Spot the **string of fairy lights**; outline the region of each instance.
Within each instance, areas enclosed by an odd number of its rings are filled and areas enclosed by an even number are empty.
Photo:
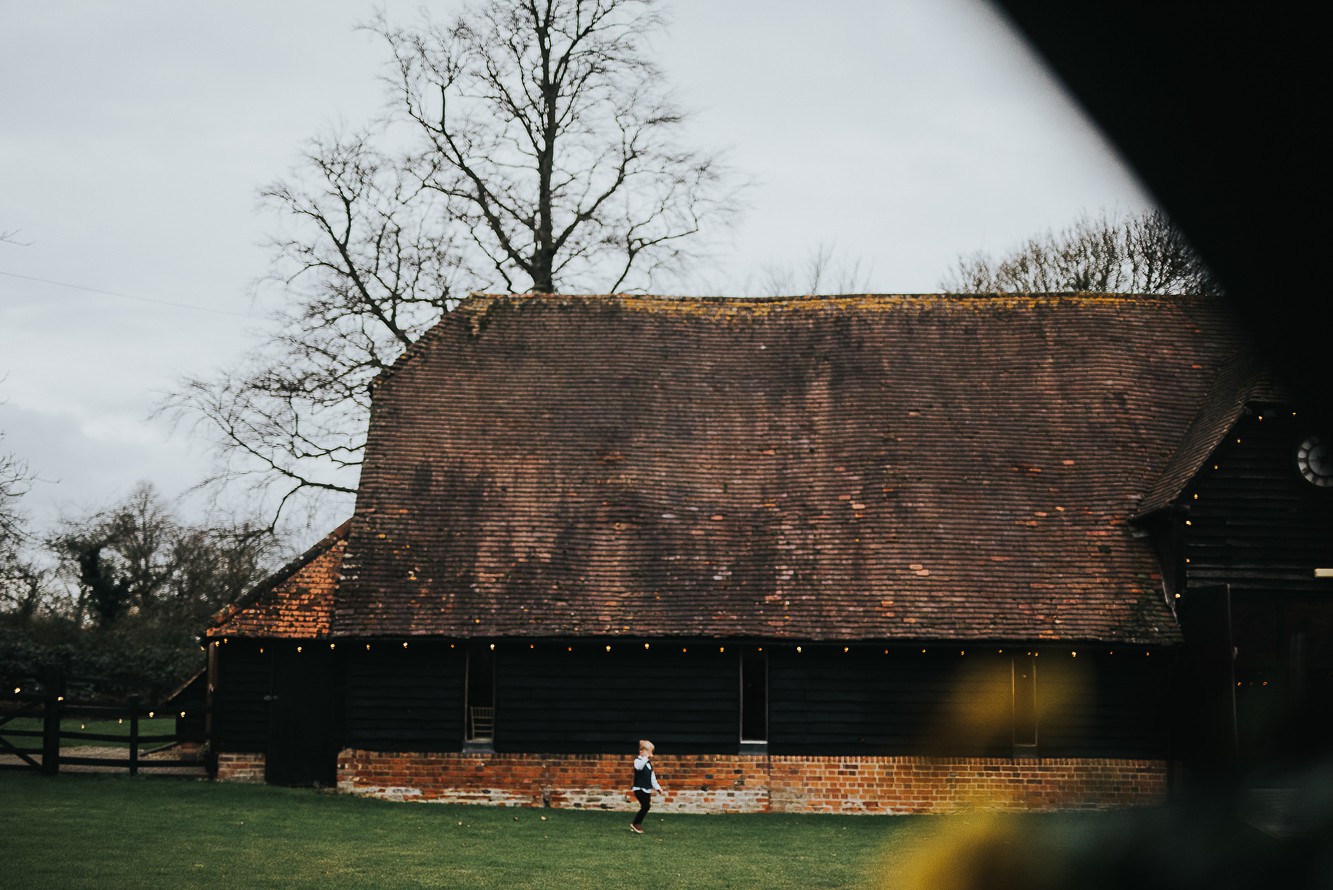
[[[151,709],[145,712],[148,719],[156,719],[158,715],[157,709]],[[21,685],[13,687],[13,694],[17,696],[23,694],[25,690]],[[58,695],[54,697],[56,702],[62,704],[66,703],[66,697],[63,695]],[[184,719],[187,715],[187,710],[181,710],[175,715]],[[37,695],[41,693],[40,688],[36,690],[30,689],[27,691],[31,695]],[[126,717],[117,717],[116,720],[117,725],[123,725]],[[87,726],[86,722],[80,722],[80,730],[86,730]],[[170,714],[164,714],[163,716],[173,716]],[[128,718],[132,720],[135,718]]]
[[[1236,680],[1235,684],[1238,689],[1263,689],[1277,686],[1276,681],[1261,675],[1253,678]],[[1195,528],[1194,518],[1189,515],[1190,508],[1199,503],[1201,494],[1197,491],[1191,491],[1185,506],[1186,517],[1183,521],[1184,527]],[[1208,465],[1209,470],[1214,473],[1221,472],[1223,464],[1221,460],[1217,460]],[[1194,560],[1190,552],[1182,554],[1183,564],[1188,567],[1194,565]],[[1258,412],[1255,416],[1256,422],[1263,423],[1265,419],[1264,412]],[[1244,436],[1235,436],[1233,440],[1235,445],[1239,446],[1243,444]],[[1181,600],[1183,596],[1182,590],[1176,590],[1173,595],[1173,600]],[[1291,418],[1298,418],[1298,412],[1293,410],[1289,412]],[[1184,586],[1188,589],[1188,583]]]
[[[917,650],[919,644],[884,645],[880,644],[843,645],[823,643],[807,643],[779,645],[698,643],[681,645],[659,643],[656,650],[651,642],[631,641],[622,643],[577,642],[543,642],[540,648],[562,650],[569,654],[597,651],[607,654],[619,651],[672,651],[679,646],[680,654],[711,652],[714,645],[718,654],[750,652],[756,654],[790,652],[801,656],[811,649],[818,651],[831,650],[846,655],[878,651],[885,656]],[[994,647],[994,653],[1039,657],[1044,650],[1049,656],[1080,657],[1080,649],[1057,647],[1026,648],[1021,645]],[[963,647],[955,649],[953,645],[932,645],[919,648],[919,655],[942,654],[953,651],[960,657],[984,655],[993,651],[991,646]],[[323,641],[288,641],[276,642],[271,641],[257,646],[260,655],[284,646],[298,654],[324,645]],[[356,641],[351,647],[366,652],[410,649],[411,641]],[[482,640],[448,642],[448,649],[483,647],[492,652],[497,651],[497,643]],[[1085,646],[1081,651],[1086,655],[1091,651],[1105,656],[1126,655],[1124,645],[1119,648]],[[500,644],[502,649],[535,651],[539,643],[509,640]],[[436,640],[417,641],[418,648],[443,646],[444,642]],[[216,649],[228,644],[232,637],[211,640],[211,645]],[[332,641],[327,643],[328,651],[336,651],[339,643]],[[1152,647],[1142,648],[1143,657],[1152,657]]]
[[[802,656],[808,649],[841,651],[842,655],[860,654],[877,649],[885,656],[915,650],[917,646],[909,644],[889,646],[879,644],[849,645],[800,643],[783,646],[745,645],[731,644],[733,652],[743,652],[750,647],[755,654],[777,651],[789,651]],[[652,642],[635,642],[621,643],[590,642],[586,643],[543,643],[543,648],[563,648],[567,654],[599,649],[606,654],[627,649],[653,652]],[[994,652],[998,655],[1022,653],[1026,657],[1038,658],[1044,651],[1049,655],[1067,654],[1068,658],[1078,658],[1080,653],[1078,648],[1027,648],[1020,646],[995,647]],[[389,649],[410,650],[410,641],[358,642],[365,652]],[[1236,681],[1237,688],[1270,688],[1272,681],[1261,676]],[[323,645],[323,641],[306,640],[294,643],[294,653],[303,654],[309,649]],[[953,650],[953,646],[936,645],[919,647],[919,654],[928,655],[933,651],[938,654]],[[448,642],[449,649],[455,649],[461,644],[465,649],[479,644],[477,640]],[[1117,649],[1100,646],[1095,653],[1115,657]],[[213,647],[218,648],[230,643],[230,636],[210,641]],[[702,642],[694,645],[696,653],[711,650],[712,643]],[[259,654],[265,654],[279,644],[269,642],[258,647]],[[524,648],[522,641],[505,641],[504,647]],[[988,653],[991,647],[971,647],[974,655]],[[957,649],[958,657],[967,657],[970,648],[964,646]],[[1193,490],[1190,494],[1190,505],[1200,500],[1199,492]],[[489,652],[497,651],[497,642],[484,642]],[[675,645],[659,643],[658,651],[675,649]],[[679,645],[680,654],[688,656],[691,646]],[[717,644],[717,654],[726,654],[727,644]],[[1211,471],[1218,472],[1221,468],[1221,461],[1211,463]],[[327,643],[328,651],[337,651],[337,641]],[[1142,657],[1152,657],[1152,648],[1143,648]],[[1195,521],[1187,515],[1183,525],[1193,527]],[[528,642],[525,647],[530,651],[536,650],[537,642]],[[23,694],[23,686],[13,687],[14,695]],[[1184,555],[1183,563],[1192,565],[1192,556]],[[1243,445],[1243,437],[1235,436],[1235,445]],[[149,719],[156,718],[156,710],[146,712]],[[188,715],[185,709],[177,713],[182,720]],[[437,645],[438,641],[418,643],[423,646]],[[1257,422],[1264,422],[1264,415],[1260,412],[1256,417]],[[1180,600],[1183,593],[1176,591],[1173,598]],[[64,696],[57,696],[57,702],[64,702]],[[117,724],[123,724],[124,718],[117,718]],[[1291,417],[1296,417],[1298,412],[1290,411]],[[80,728],[86,730],[86,724],[81,723]],[[1084,647],[1085,655],[1090,647]]]
[[[885,646],[879,644],[837,645],[809,643],[799,643],[782,646],[768,645],[767,651],[788,651],[801,655],[809,649],[840,649],[843,654],[861,653],[876,649],[886,656],[913,649],[924,655],[949,651],[953,647],[946,645],[931,645],[917,649],[909,644]],[[542,643],[543,647],[563,647],[568,654],[597,648],[607,654],[627,648],[632,649],[641,646],[643,651],[653,651],[652,642],[603,643],[599,642],[581,643]],[[994,648],[995,654],[1021,654],[1031,657],[1039,657],[1042,653],[1078,658],[1081,651],[1077,648],[1048,647],[1026,648],[1021,645]],[[1133,646],[1116,648],[1083,646],[1085,657],[1091,652],[1106,656],[1115,656],[1118,651],[1127,656],[1126,648],[1137,655],[1138,651]],[[366,652],[385,647],[409,649],[409,641],[391,642],[359,642]],[[988,646],[964,647],[956,649],[959,657],[966,657],[970,650],[974,655],[991,651]],[[1261,679],[1237,681],[1237,686],[1270,686],[1270,680]],[[693,644],[695,652],[710,651],[712,644],[704,642]],[[320,644],[312,642],[295,644],[297,654],[304,652],[307,646]],[[691,644],[678,645],[681,654],[690,654]],[[1189,499],[1193,503],[1200,501],[1200,492],[1192,491]],[[1153,651],[1150,646],[1141,650],[1142,657],[1152,657]],[[761,655],[767,649],[762,645],[754,645],[752,651]],[[727,644],[717,644],[718,654],[726,654]],[[230,638],[211,641],[214,646],[225,645]],[[520,642],[506,641],[503,645],[519,647],[526,645]],[[1221,462],[1213,462],[1210,469],[1215,472],[1221,470]],[[733,651],[744,651],[747,646],[732,644]],[[1184,520],[1184,525],[1192,527],[1195,521],[1187,516]],[[495,651],[498,645],[492,641],[487,644],[490,651]],[[537,648],[537,643],[528,642],[525,648],[532,650]],[[1234,437],[1235,445],[1243,445],[1243,437]],[[675,648],[669,644],[659,644],[659,650]],[[1258,422],[1264,422],[1264,415],[1260,413],[1255,416]],[[1185,555],[1184,562],[1188,565],[1192,563],[1192,557]],[[328,648],[335,651],[337,642],[329,642]],[[476,641],[466,641],[461,645],[468,646],[476,645]],[[460,643],[450,642],[448,647],[453,650]],[[1174,599],[1181,599],[1181,592],[1174,592]],[[1296,417],[1298,412],[1290,411],[1291,416]],[[258,651],[265,652],[265,647],[261,646]],[[431,645],[424,641],[419,645]]]

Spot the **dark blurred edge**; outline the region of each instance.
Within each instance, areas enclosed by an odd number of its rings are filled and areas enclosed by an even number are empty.
[[[1207,2],[1104,0],[1056,3],[1037,0],[994,0],[1093,119],[1222,280],[1235,307],[1248,322],[1296,395],[1327,422],[1333,414],[1333,392],[1327,384],[1330,295],[1326,258],[1329,248],[1328,172],[1324,146],[1314,133],[1329,113],[1328,49],[1314,18],[1317,5],[1263,5],[1222,0]]]
[[[1326,426],[1333,418],[1333,388],[1329,388],[1328,320],[1333,299],[1325,260],[1329,252],[1329,175],[1317,129],[1330,113],[1328,51],[1313,5],[1263,5],[1222,0],[1208,2],[1101,0],[1056,3],[1037,0],[994,0],[1078,101],[1223,282],[1231,302],[1301,403]],[[1135,831],[1131,847],[1108,849],[1101,865],[1077,871],[1084,887],[1122,886],[1128,868],[1141,886],[1333,887],[1333,761],[1310,768],[1283,799],[1282,831],[1226,806],[1210,810],[1188,805],[1165,831]],[[1227,832],[1227,812],[1242,816],[1236,827],[1280,843],[1266,847]],[[1181,843],[1194,830],[1195,843]]]

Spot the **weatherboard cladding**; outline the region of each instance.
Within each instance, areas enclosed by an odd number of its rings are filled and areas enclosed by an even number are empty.
[[[1128,522],[1178,446],[1220,366],[1242,341],[1223,309],[1203,298],[881,296],[760,300],[638,297],[475,296],[444,318],[377,384],[365,462],[331,629],[335,635],[485,637],[692,637],[841,640],[1015,639],[1162,642],[1177,638],[1151,549]]]

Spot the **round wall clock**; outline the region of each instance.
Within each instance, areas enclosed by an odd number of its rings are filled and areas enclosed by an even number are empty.
[[[1313,485],[1323,488],[1333,487],[1333,447],[1319,436],[1311,435],[1303,439],[1297,449],[1297,466],[1302,476]]]

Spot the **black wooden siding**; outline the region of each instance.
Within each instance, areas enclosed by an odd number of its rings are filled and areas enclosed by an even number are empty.
[[[1298,412],[1275,406],[1251,406],[1182,494],[1176,528],[1187,586],[1229,585],[1234,589],[1260,589],[1270,593],[1332,594],[1333,586],[1328,579],[1314,579],[1313,568],[1333,566],[1333,489],[1319,489],[1301,478],[1295,457],[1300,443],[1307,435],[1318,434],[1330,442],[1330,431],[1316,429]]]
[[[462,745],[464,728],[465,650],[461,644],[452,648],[446,643],[412,643],[405,649],[401,643],[370,642],[343,644],[347,682],[345,739],[347,746],[380,751],[458,751]]]
[[[1039,753],[1043,756],[1144,758],[1163,757],[1170,755],[1173,651],[1136,648],[1117,650],[1082,650],[1046,649],[1037,661],[1039,726]],[[1080,651],[1076,658],[1069,651]]]
[[[777,755],[1009,755],[1139,757],[1166,756],[1167,652],[1151,657],[1140,646],[1108,654],[1105,646],[1071,655],[1071,647],[1043,647],[1037,659],[1038,746],[1033,750],[1013,746],[1012,657],[1027,658],[1024,647],[918,647],[808,646],[765,647],[768,669],[768,752]],[[758,647],[715,642],[628,644],[618,642],[524,643],[508,641],[496,648],[495,751],[523,753],[632,753],[639,738],[651,738],[664,753],[737,753],[740,749],[740,665],[742,653]],[[373,642],[348,642],[339,642],[334,682],[342,684],[336,744],[383,751],[461,751],[465,724],[466,644]],[[220,752],[265,752],[268,746],[272,653],[260,654],[260,643],[233,639],[219,651],[216,727]]]
[[[260,651],[263,645],[261,641],[238,639],[230,639],[218,647],[216,660],[218,673],[214,695],[214,732],[217,751],[232,753],[263,753],[267,751],[269,740],[269,703],[265,698],[270,694],[272,675],[271,658]]]
[[[1241,762],[1270,762],[1281,759],[1325,756],[1333,747],[1333,721],[1326,704],[1333,695],[1333,579],[1316,578],[1314,569],[1333,567],[1333,489],[1314,486],[1301,476],[1297,462],[1298,446],[1311,434],[1333,442],[1333,432],[1287,406],[1251,405],[1183,492],[1172,515],[1171,532],[1183,630],[1187,641],[1209,635],[1235,657],[1219,659],[1204,691],[1196,688],[1191,694],[1211,696],[1212,728],[1203,734],[1229,739],[1235,726]],[[1213,624],[1193,619],[1220,610]]]
[[[1169,660],[1162,651],[1154,663],[1141,647],[1108,655],[1105,649],[1079,651],[1078,646],[1039,649],[961,646],[957,648],[872,648],[808,647],[798,656],[785,647],[770,656],[770,753],[797,755],[840,754],[999,756],[1012,755],[1127,757],[1165,756],[1168,735],[1163,718]],[[1035,749],[1015,748],[1013,734],[1013,657],[1025,659],[1036,650],[1038,743]]]
[[[1156,757],[1167,755],[1170,652],[1131,647],[1112,654],[1104,646],[1079,652],[1076,647],[1033,649],[906,647],[802,646],[768,647],[768,752],[779,755],[985,755],[1038,754],[1044,756]],[[673,753],[733,753],[739,750],[741,646],[696,642],[672,646],[608,644],[503,644],[497,654],[495,750],[513,752],[588,753],[624,751],[645,736]],[[1034,749],[1015,749],[1013,734],[1013,658],[1028,659],[1027,652],[1037,652],[1038,746]]]
[[[163,703],[161,710],[176,714],[176,733],[179,741],[202,742],[207,739],[208,679],[206,672],[201,672]]]
[[[960,665],[956,658],[896,648],[885,654],[880,649],[842,652],[840,648],[806,647],[801,655],[785,648],[770,654],[769,671],[770,686],[769,751],[778,755],[855,754],[922,754],[940,747],[946,739],[933,730],[940,728],[939,717],[952,693],[954,672]]]
[[[739,656],[735,649],[719,653],[720,644],[653,645],[612,643],[608,654],[605,644],[575,643],[565,647],[547,643],[528,649],[520,644],[499,650],[497,660],[495,749],[504,752],[589,753],[634,752],[639,738],[650,738],[661,750],[676,753],[736,753],[739,749]]]

